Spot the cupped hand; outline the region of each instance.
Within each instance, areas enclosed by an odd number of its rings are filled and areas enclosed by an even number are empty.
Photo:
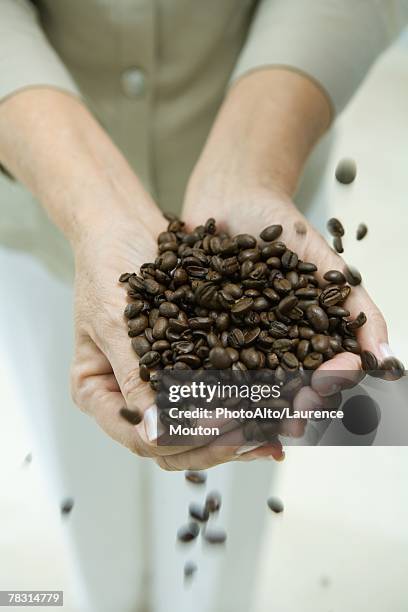
[[[167,222],[158,213],[152,220],[147,213],[143,224],[137,219],[117,217],[109,226],[100,220],[75,247],[76,272],[75,291],[75,354],[72,367],[71,384],[74,401],[82,411],[93,417],[101,428],[113,439],[140,456],[153,458],[159,466],[167,470],[202,469],[241,457],[236,451],[247,444],[243,435],[227,433],[208,444],[178,447],[173,445],[165,446],[157,442],[158,427],[154,393],[149,384],[140,379],[137,355],[132,348],[123,312],[128,300],[125,285],[117,281],[123,272],[139,271],[140,265],[148,261],[154,261],[157,254],[157,234],[166,228]],[[261,451],[266,455],[271,455],[278,459],[282,456],[281,446],[279,442]],[[133,425],[120,415],[123,408],[131,411],[131,415],[143,417],[139,423]],[[254,458],[249,454],[246,459]]]
[[[323,275],[330,270],[344,271],[346,263],[331,247],[320,233],[310,224],[286,195],[266,189],[260,188],[238,191],[235,187],[219,189],[208,182],[198,190],[193,186],[188,189],[183,217],[190,227],[203,223],[205,217],[213,216],[217,221],[219,229],[224,228],[232,235],[245,232],[253,235],[259,239],[259,235],[263,228],[273,224],[281,224],[284,230],[279,238],[304,261],[314,263],[317,267],[319,280],[324,284]],[[361,312],[365,313],[367,321],[357,332],[357,339],[362,348],[375,354],[379,362],[387,356],[388,339],[386,323],[380,311],[362,285],[354,286],[344,305],[350,311],[350,315],[353,319]],[[337,393],[340,389],[353,386],[364,376],[359,355],[346,351],[337,354],[331,359],[323,363],[313,375],[312,386],[316,392],[316,405],[319,403],[317,393],[322,397]]]

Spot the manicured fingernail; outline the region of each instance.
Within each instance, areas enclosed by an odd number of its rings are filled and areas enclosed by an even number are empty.
[[[380,353],[383,358],[394,357],[396,357],[395,353],[393,352],[388,343],[380,343],[379,345],[379,349]]]
[[[327,397],[335,394],[340,391],[341,387],[338,383],[334,383],[324,392],[319,390],[318,392],[321,397]]]
[[[240,447],[235,451],[235,455],[241,455],[252,451],[264,445],[263,441],[260,443],[255,444],[249,445],[251,444],[244,445]]]
[[[165,431],[165,429],[162,423],[158,421],[157,414],[158,416],[157,408],[155,404],[154,404],[145,411],[144,416],[144,424],[147,437],[149,441],[153,441],[158,439]]]

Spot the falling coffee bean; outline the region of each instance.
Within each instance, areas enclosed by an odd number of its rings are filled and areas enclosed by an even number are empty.
[[[219,511],[220,510],[222,501],[220,493],[216,491],[212,491],[206,496],[205,505],[205,506],[209,513],[214,513]]]
[[[193,502],[189,504],[189,513],[191,517],[192,518],[200,522],[207,522],[209,518],[209,511],[206,505],[203,506],[197,503]]]
[[[344,228],[342,224],[338,219],[333,217],[327,222],[327,228],[330,234],[334,237],[340,237],[344,235]]]
[[[277,497],[269,497],[267,501],[267,504],[270,509],[271,510],[275,513],[279,513],[283,512],[284,508],[283,502]]]
[[[362,278],[360,273],[355,267],[351,266],[347,266],[345,269],[345,276],[347,281],[351,286],[355,286],[359,285],[362,281]]]
[[[193,578],[197,571],[197,564],[192,561],[187,561],[184,566],[184,577],[186,580],[190,580]]]
[[[194,522],[190,522],[186,525],[180,527],[177,533],[177,539],[181,542],[185,543],[190,542],[196,539],[199,533],[200,529],[198,524]]]
[[[367,225],[363,223],[360,223],[357,229],[356,234],[356,239],[359,241],[363,239],[366,235],[368,231]]]
[[[143,416],[141,412],[135,410],[131,410],[125,407],[122,407],[119,412],[120,416],[125,420],[132,425],[136,425],[140,423],[143,419]]]
[[[206,473],[203,471],[194,471],[190,470],[185,472],[185,479],[189,482],[196,485],[203,485],[206,483],[207,477]]]
[[[61,503],[60,507],[60,511],[62,516],[66,516],[70,514],[74,506],[74,502],[73,498],[65,498]]]
[[[338,182],[342,184],[347,185],[351,183],[355,180],[356,176],[357,170],[356,164],[354,160],[349,158],[345,158],[340,160],[336,167],[335,176]]]
[[[204,539],[210,544],[224,544],[227,538],[227,534],[223,528],[215,526],[207,526],[204,532]]]
[[[343,244],[342,240],[340,236],[336,236],[333,240],[333,247],[336,252],[340,254],[342,254],[344,251]]]

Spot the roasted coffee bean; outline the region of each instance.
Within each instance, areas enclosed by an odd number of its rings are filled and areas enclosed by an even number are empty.
[[[360,273],[355,267],[351,266],[347,266],[345,270],[345,276],[347,280],[347,281],[351,286],[355,286],[359,285],[362,281],[362,278]]]
[[[159,313],[163,316],[168,318],[172,318],[177,317],[177,316],[179,312],[179,307],[175,304],[171,302],[166,301],[159,305]]]
[[[146,353],[150,351],[151,345],[143,334],[138,336],[132,338],[132,347],[138,356],[141,357]]]
[[[158,340],[153,343],[151,347],[153,351],[157,351],[161,353],[169,349],[170,349],[170,343],[166,340],[162,339],[164,340]]]
[[[248,234],[239,234],[234,237],[234,239],[239,249],[250,249],[255,247],[256,245],[256,239],[252,236]]]
[[[366,235],[368,231],[366,224],[362,223],[360,223],[357,229],[356,236],[357,240],[362,240]]]
[[[324,353],[328,351],[330,347],[330,340],[328,336],[321,334],[317,334],[311,338],[311,343],[313,351],[320,353]]]
[[[326,308],[333,306],[339,303],[344,301],[348,296],[350,292],[350,287],[347,285],[340,286],[334,285],[328,285],[321,293],[319,299],[321,305]]]
[[[274,351],[279,352],[283,352],[291,349],[293,345],[291,339],[287,338],[283,338],[281,339],[274,340],[274,341],[272,346]]]
[[[356,176],[357,170],[356,164],[354,160],[349,158],[345,158],[340,160],[336,167],[335,174],[336,179],[339,183],[347,185],[351,183],[355,180]]]
[[[188,324],[190,328],[190,329],[197,330],[202,330],[208,332],[210,331],[213,323],[212,319],[210,317],[206,317],[202,316],[204,317],[196,317],[188,319]]]
[[[336,236],[333,240],[333,247],[336,252],[340,254],[342,254],[344,251],[343,244],[342,240],[340,236]]]
[[[330,234],[334,237],[339,237],[344,235],[344,228],[342,224],[338,219],[333,217],[327,222],[327,228]]]
[[[152,279],[148,279],[144,281],[144,288],[147,294],[154,295],[158,294],[160,290],[160,286],[158,282]]]
[[[298,359],[297,358],[293,353],[289,352],[285,352],[282,357],[282,363],[286,366],[291,369],[297,369],[299,365]]]
[[[309,352],[310,348],[310,341],[308,340],[302,339],[299,343],[297,347],[297,356],[300,361],[304,361],[305,358]]]
[[[205,503],[205,507],[210,514],[214,513],[219,511],[221,507],[221,494],[217,491],[211,491],[206,497]]]
[[[195,502],[191,502],[189,506],[189,515],[194,519],[200,522],[207,522],[210,514],[208,509],[206,505],[202,506],[199,504]]]
[[[342,344],[343,347],[346,351],[351,352],[356,354],[360,354],[361,350],[360,346],[358,342],[358,341],[353,338],[344,338]]]
[[[263,295],[267,298],[269,302],[274,303],[279,302],[280,298],[277,292],[273,289],[269,287],[268,287],[264,289],[263,290]]]
[[[330,270],[324,274],[323,278],[327,281],[334,284],[339,285],[345,284],[346,283],[346,279],[343,273],[337,270]]]
[[[280,301],[278,305],[278,309],[282,314],[286,314],[288,313],[296,306],[298,302],[298,298],[293,295],[289,295],[291,296],[287,296]]]
[[[119,412],[120,416],[125,420],[132,425],[136,425],[140,423],[143,419],[143,416],[141,412],[135,410],[131,410],[126,407],[122,407]]]
[[[162,272],[168,272],[172,270],[176,267],[177,263],[177,256],[175,252],[171,251],[164,251],[159,258],[159,264],[158,262],[159,267]]]
[[[239,359],[239,354],[238,350],[232,347],[226,347],[226,350],[231,359],[232,363],[234,363],[238,361]]]
[[[266,263],[269,268],[276,269],[280,269],[282,266],[281,260],[280,258],[275,256],[276,257],[269,257],[266,261]]]
[[[204,539],[210,544],[222,544],[226,542],[227,536],[225,530],[219,527],[215,526],[206,527],[204,531]]]
[[[215,327],[216,327],[218,331],[224,331],[228,329],[230,324],[230,318],[228,314],[229,313],[220,313],[217,317],[215,321]]]
[[[271,510],[276,513],[280,513],[283,511],[284,507],[283,503],[279,498],[275,497],[271,497],[267,499],[267,504],[270,509]]]
[[[316,298],[319,294],[319,290],[315,287],[304,287],[306,288],[301,288],[296,290],[295,293],[295,297],[296,295],[299,299],[306,300]]]
[[[66,516],[70,514],[73,509],[74,505],[74,501],[73,498],[66,498],[61,502],[60,507],[60,511],[62,516]]]
[[[317,266],[315,264],[308,262],[303,262],[303,261],[298,263],[298,271],[302,273],[303,274],[309,274],[314,272],[317,270]]]
[[[198,569],[196,563],[192,561],[186,561],[186,562],[184,566],[184,578],[187,580],[191,580],[194,576]]]
[[[365,350],[361,352],[360,356],[362,367],[363,370],[368,371],[374,371],[378,370],[378,361],[376,356],[372,352]]]
[[[141,365],[145,364],[148,368],[153,367],[159,363],[161,358],[160,354],[156,351],[149,351],[143,355],[140,360],[139,364]]]
[[[143,300],[136,300],[135,302],[129,303],[126,307],[124,312],[124,316],[128,319],[133,319],[139,315],[142,311],[144,306],[144,304]]]
[[[349,331],[353,331],[361,327],[366,323],[367,319],[367,318],[364,312],[360,312],[354,320],[346,323],[346,326]]]
[[[197,523],[193,522],[190,522],[186,525],[180,527],[177,533],[177,539],[181,542],[185,543],[190,542],[196,539],[199,533],[200,529]]]
[[[185,479],[189,482],[196,485],[203,485],[205,484],[207,479],[207,475],[205,471],[199,471],[189,470],[185,472]]]
[[[277,224],[276,225],[272,225],[265,228],[260,234],[260,238],[266,242],[271,242],[277,239],[281,234],[283,230],[282,226]]]
[[[303,361],[303,365],[305,369],[309,370],[313,370],[318,368],[323,362],[323,357],[321,353],[316,352],[312,352],[307,355]]]
[[[132,275],[132,273],[122,273],[119,278],[119,282],[123,283],[127,282]]]
[[[238,262],[242,264],[245,261],[250,261],[254,263],[255,263],[259,260],[261,256],[261,252],[258,246],[257,248],[249,249],[245,249],[241,251],[240,252],[238,256]]]
[[[132,337],[138,336],[140,334],[147,328],[148,324],[148,317],[143,314],[129,320],[128,323],[129,334]]]
[[[348,310],[341,306],[336,305],[334,306],[330,306],[326,311],[329,316],[340,317],[347,317],[351,314]]]
[[[275,279],[273,282],[273,286],[275,290],[276,290],[278,294],[284,295],[290,292],[292,288],[290,281],[289,282],[286,278],[282,278],[280,279]]]
[[[306,327],[302,326],[300,327],[299,328],[299,336],[300,338],[310,340],[313,336],[315,332],[314,331],[314,330],[309,327]]]
[[[230,296],[235,300],[237,300],[242,297],[243,291],[242,292],[242,287],[236,284],[232,283],[228,283],[224,285],[223,290],[226,293]]]
[[[211,349],[209,354],[209,358],[212,365],[216,369],[220,369],[220,370],[228,368],[232,365],[232,361],[230,356],[226,349],[221,346],[218,346]]]
[[[307,308],[306,312],[306,316],[308,320],[312,326],[315,331],[319,332],[323,332],[328,330],[329,324],[328,318],[324,310],[320,307],[316,305],[312,305]]]
[[[275,370],[279,364],[279,359],[276,354],[277,353],[268,353],[266,356],[266,364],[268,368]]]
[[[245,348],[240,351],[240,361],[250,370],[254,370],[259,369],[262,361],[261,353],[251,346],[250,348]]]
[[[298,256],[293,252],[289,250],[286,250],[281,257],[281,259],[282,267],[287,270],[291,270],[295,269],[298,263]]]
[[[139,376],[141,380],[145,382],[149,382],[150,378],[150,371],[148,367],[144,364],[141,364],[139,368]]]
[[[231,308],[231,312],[235,314],[240,314],[238,315],[244,314],[253,308],[254,300],[251,298],[245,297],[238,300]]]
[[[153,337],[157,340],[161,340],[166,338],[166,332],[169,325],[169,321],[167,318],[163,317],[158,317],[152,329],[152,333]]]
[[[270,323],[269,329],[269,333],[272,337],[277,339],[282,338],[286,338],[288,334],[288,326],[281,322],[277,321],[274,321]]]
[[[259,327],[255,327],[251,329],[244,332],[244,341],[246,346],[252,345],[255,342],[259,335],[261,331]]]

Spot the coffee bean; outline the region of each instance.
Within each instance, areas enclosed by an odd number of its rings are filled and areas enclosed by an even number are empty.
[[[197,564],[192,561],[187,561],[184,566],[184,575],[185,579],[192,579],[197,571]]]
[[[299,262],[298,266],[298,270],[299,272],[308,274],[317,271],[317,267],[315,264],[308,262]]]
[[[355,267],[351,266],[347,266],[345,270],[345,276],[347,280],[347,281],[351,286],[355,286],[359,285],[362,281],[362,278],[360,273]]]
[[[60,507],[60,511],[62,516],[66,516],[72,512],[74,506],[74,502],[73,498],[66,498],[61,502]]]
[[[143,314],[129,320],[128,323],[129,334],[132,337],[138,336],[141,333],[147,328],[148,324],[148,317]]]
[[[297,356],[300,361],[304,361],[305,358],[309,352],[310,348],[310,341],[308,340],[302,339],[299,343],[297,347]]]
[[[261,353],[251,346],[250,348],[245,348],[240,351],[240,360],[248,369],[252,370],[259,369],[261,362]]]
[[[210,514],[208,509],[207,506],[202,506],[198,503],[192,502],[189,506],[189,513],[192,518],[200,522],[207,522],[209,518],[209,514]]]
[[[320,307],[316,305],[312,305],[307,308],[306,312],[306,316],[308,320],[316,331],[319,332],[327,331],[329,326],[328,318],[324,310]]]
[[[119,412],[120,416],[129,423],[133,425],[137,425],[138,424],[143,420],[143,416],[142,413],[136,410],[131,410],[125,407],[122,407]]]
[[[128,319],[133,319],[139,315],[142,312],[144,304],[143,300],[136,300],[135,302],[129,303],[126,307],[124,312],[124,316]]]
[[[348,310],[343,307],[336,305],[334,306],[330,306],[326,311],[329,316],[342,317],[347,317],[351,314]]]
[[[357,229],[356,236],[357,240],[362,240],[366,235],[368,231],[368,230],[367,226],[363,223],[360,223]]]
[[[228,368],[232,365],[232,361],[230,356],[226,349],[220,346],[218,346],[211,349],[209,354],[209,358],[212,365],[215,369],[224,369]]]
[[[185,543],[190,542],[196,539],[199,533],[200,529],[197,523],[191,522],[186,525],[180,527],[177,533],[177,539],[181,542]]]
[[[363,350],[360,355],[361,362],[363,371],[374,371],[378,370],[378,361],[376,356],[372,352],[365,350]]]
[[[298,359],[297,358],[293,353],[289,352],[285,352],[282,357],[282,363],[285,364],[288,368],[293,369],[297,369],[299,365]]]
[[[289,250],[286,250],[281,257],[281,259],[282,267],[287,270],[291,270],[295,269],[298,263],[298,256],[293,252]]]
[[[344,252],[344,250],[342,240],[340,236],[336,236],[333,240],[333,247],[336,252],[340,254]]]
[[[235,241],[239,249],[250,249],[255,247],[256,245],[256,239],[252,236],[248,234],[240,234],[236,236],[235,237]]]
[[[345,158],[340,160],[336,167],[335,174],[336,179],[339,183],[347,185],[351,183],[355,180],[357,171],[356,164],[354,160],[349,158]]]
[[[148,351],[148,352],[144,354],[141,358],[139,362],[139,364],[143,365],[143,364],[150,368],[153,367],[158,364],[161,358],[160,354],[156,351]]]
[[[245,297],[238,300],[231,308],[231,312],[235,314],[243,314],[247,312],[252,309],[254,301],[252,298]]]
[[[332,285],[328,285],[321,293],[319,299],[321,305],[326,308],[333,306],[339,303],[344,301],[348,296],[350,292],[350,287],[346,285],[342,286]]]
[[[281,313],[285,314],[292,310],[297,304],[299,299],[295,296],[287,296],[281,300],[278,305],[278,308]]]
[[[231,346],[238,349],[239,348],[245,345],[245,337],[241,329],[237,328],[234,328],[228,335],[228,341]]]
[[[337,285],[341,285],[346,283],[346,279],[342,272],[341,272],[337,270],[330,270],[324,274],[323,278],[329,282]]]
[[[260,234],[260,238],[265,241],[267,242],[271,242],[277,239],[281,234],[283,229],[281,225],[273,225],[266,227]]]
[[[179,307],[175,304],[171,302],[166,301],[166,302],[161,303],[159,307],[159,311],[160,315],[161,315],[168,318],[172,318],[177,317],[177,316],[179,312]]]
[[[207,477],[206,472],[202,471],[197,471],[189,470],[185,472],[185,479],[189,482],[196,485],[204,485],[207,479]]]
[[[227,538],[227,535],[224,529],[215,526],[206,527],[204,531],[204,539],[210,544],[224,544]]]
[[[317,334],[311,338],[311,343],[313,350],[314,351],[320,353],[324,353],[328,351],[330,347],[330,341],[328,336],[321,334]]]
[[[358,342],[358,341],[353,338],[344,338],[342,343],[343,347],[346,351],[351,352],[356,354],[360,354],[361,350],[360,346]]]
[[[327,228],[330,234],[334,237],[340,237],[344,235],[344,228],[342,224],[338,219],[333,217],[327,222]]]
[[[148,367],[144,364],[141,364],[139,370],[139,376],[141,380],[145,382],[149,382],[150,378],[150,371]]]
[[[315,352],[310,352],[305,358],[303,362],[303,365],[305,369],[309,370],[313,370],[318,368],[323,362],[323,357],[321,353]]]
[[[367,318],[364,312],[360,312],[356,318],[353,321],[347,322],[346,326],[348,331],[353,331],[361,327],[366,323],[367,319]]]
[[[169,325],[169,322],[167,318],[163,317],[158,317],[153,327],[152,332],[153,338],[157,339],[155,340],[160,340],[165,339],[166,335],[166,332]]]
[[[274,512],[276,513],[280,513],[283,511],[284,507],[283,503],[279,498],[275,497],[272,497],[268,498],[267,503],[268,507]]]
[[[221,507],[221,495],[220,493],[216,491],[211,491],[207,496],[205,502],[205,506],[208,512],[212,514],[219,511]]]
[[[119,282],[123,283],[127,282],[132,275],[131,273],[122,273],[119,278]]]
[[[151,349],[151,345],[150,344],[144,335],[140,335],[132,338],[132,347],[138,356],[141,357]]]

